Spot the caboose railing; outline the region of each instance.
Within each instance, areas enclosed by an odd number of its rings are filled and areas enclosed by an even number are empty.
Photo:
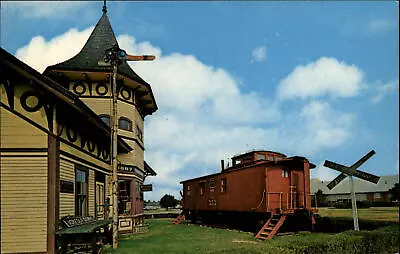
[[[277,209],[284,210],[290,210],[294,209],[305,208],[306,206],[306,197],[305,192],[291,191],[287,192],[266,192],[267,206],[267,210],[270,211]],[[308,196],[310,196],[309,194],[308,192]]]

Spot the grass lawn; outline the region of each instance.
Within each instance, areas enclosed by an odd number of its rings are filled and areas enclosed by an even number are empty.
[[[222,253],[231,254],[241,253],[245,254],[260,253],[324,253],[331,248],[329,253],[336,253],[335,248],[337,242],[341,242],[341,246],[349,246],[354,249],[348,251],[342,251],[339,253],[365,253],[369,251],[354,252],[355,246],[351,247],[353,243],[363,238],[363,236],[356,233],[347,232],[336,234],[301,232],[295,235],[283,236],[276,237],[272,240],[263,241],[255,239],[254,234],[238,231],[205,227],[184,223],[177,225],[171,225],[173,219],[150,219],[145,221],[149,224],[149,230],[144,233],[126,236],[121,236],[119,248],[113,251],[109,246],[105,250],[106,253],[139,253],[143,254],[164,253]],[[395,235],[398,231],[398,225],[383,228],[385,234]],[[307,249],[310,243],[321,248],[316,252],[311,252]],[[395,253],[398,243],[390,249],[391,253]]]
[[[367,208],[357,209],[359,219],[369,220],[384,221],[399,222],[399,207],[373,207]],[[324,208],[318,208],[318,214],[324,217],[347,217],[352,218],[352,209],[341,209],[322,207]]]

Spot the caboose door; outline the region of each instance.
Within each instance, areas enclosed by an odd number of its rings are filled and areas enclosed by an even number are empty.
[[[301,193],[299,193],[299,190],[301,190],[300,186],[298,173],[294,171],[291,171],[291,176],[290,183],[291,181],[290,187],[290,191],[289,195],[290,199],[290,203],[289,204],[291,209],[295,209],[301,207],[300,200]]]

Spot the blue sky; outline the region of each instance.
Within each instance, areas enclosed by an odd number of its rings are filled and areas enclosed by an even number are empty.
[[[146,118],[145,141],[146,159],[160,175],[146,180],[154,184],[154,193],[146,193],[146,199],[157,199],[166,192],[178,195],[181,180],[219,171],[219,160],[253,149],[277,150],[290,156],[296,155],[305,156],[319,167],[312,172],[313,177],[329,179],[339,174],[320,165],[327,159],[350,165],[373,148],[377,153],[361,169],[379,175],[397,174],[399,169],[398,24],[398,3],[389,1],[375,2],[299,2],[295,1],[275,2],[126,2],[108,2],[108,16],[121,46],[130,53],[155,54],[159,58],[153,63],[137,63],[131,67],[152,85],[160,110]],[[102,1],[92,2],[23,2],[1,2],[1,46],[41,72],[46,66],[68,59],[78,52],[101,16]]]

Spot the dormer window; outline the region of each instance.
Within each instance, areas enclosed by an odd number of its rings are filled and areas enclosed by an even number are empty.
[[[106,115],[102,114],[104,115],[99,115],[100,119],[109,126],[110,126],[110,116],[108,115]]]
[[[129,131],[132,131],[132,121],[127,118],[123,117],[121,117],[120,116],[119,121],[118,127],[121,129]]]

